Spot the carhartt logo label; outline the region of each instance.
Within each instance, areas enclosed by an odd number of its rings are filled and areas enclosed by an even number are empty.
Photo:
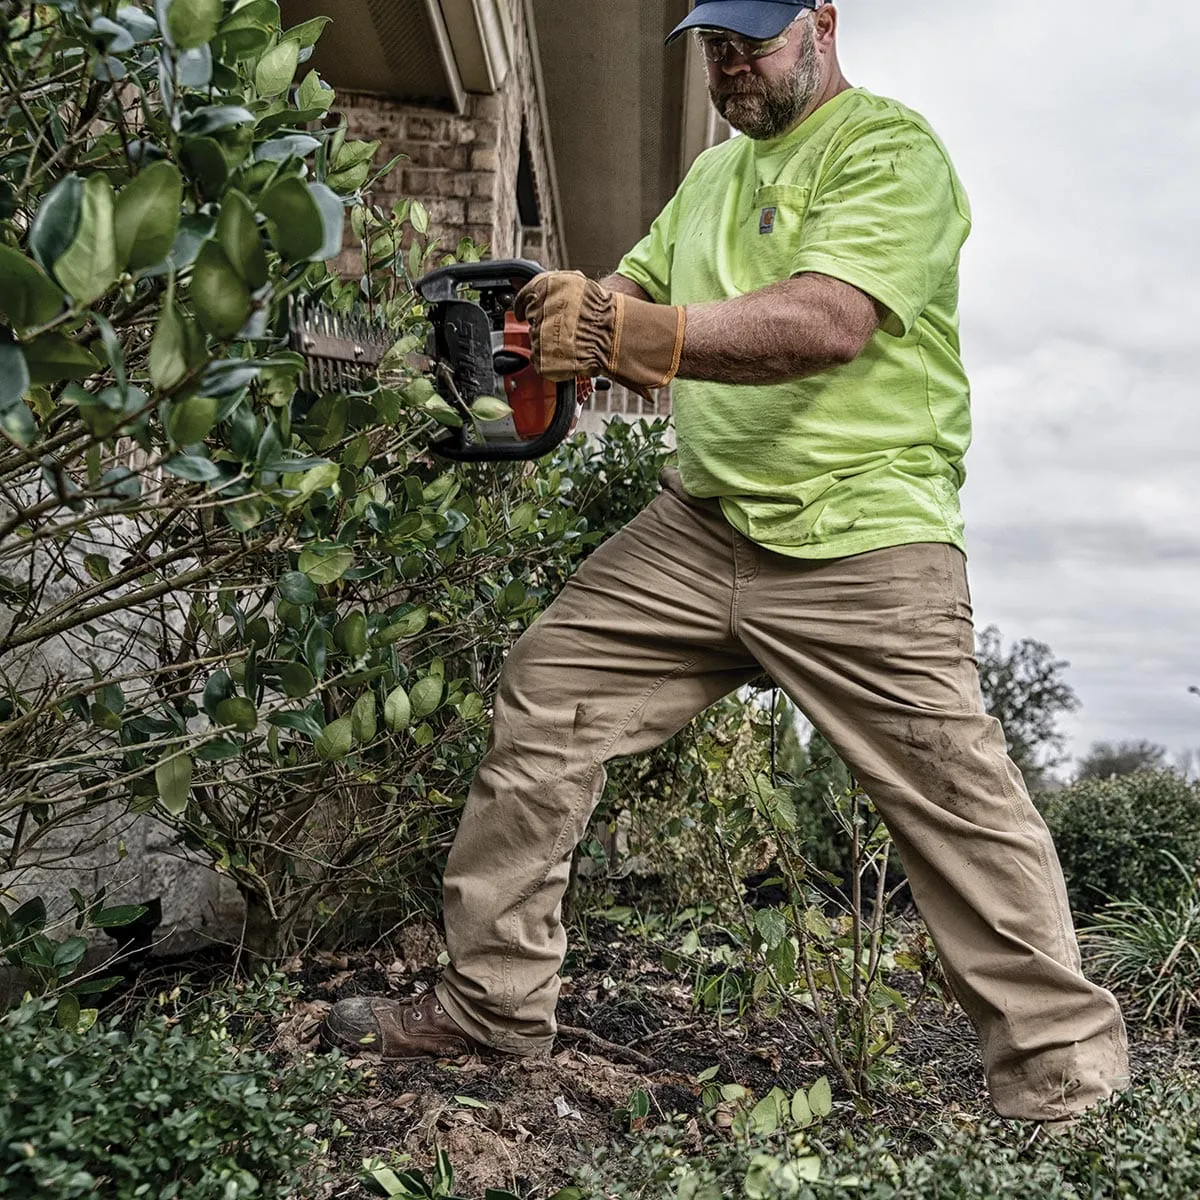
[[[777,207],[766,207],[762,209],[760,216],[760,234],[764,235],[773,233],[775,226]]]

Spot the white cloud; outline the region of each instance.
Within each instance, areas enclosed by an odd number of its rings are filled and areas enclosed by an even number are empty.
[[[965,495],[977,619],[998,624],[1008,638],[1038,637],[1073,664],[1068,675],[1085,706],[1069,725],[1080,753],[1092,740],[1149,737],[1177,750],[1200,745],[1200,701],[1186,687],[1200,683],[1200,238],[1200,80],[1193,62],[1200,39],[1200,5],[1174,4],[1141,9],[1113,0],[1014,0],[996,5],[943,0],[900,6],[880,0],[844,0],[842,56],[851,81],[902,100],[925,114],[944,138],[972,197],[976,226],[963,263],[963,345],[973,380],[976,434]]]

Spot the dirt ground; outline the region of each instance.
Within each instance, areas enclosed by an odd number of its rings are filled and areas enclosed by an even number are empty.
[[[451,1156],[459,1191],[478,1197],[486,1187],[506,1188],[532,1200],[548,1197],[570,1181],[570,1170],[630,1129],[629,1101],[640,1089],[650,1098],[649,1127],[668,1119],[699,1134],[701,1072],[718,1066],[720,1083],[739,1083],[761,1097],[776,1085],[790,1091],[829,1073],[820,1056],[788,1020],[732,1019],[695,1011],[688,987],[615,929],[575,957],[559,1008],[560,1036],[553,1056],[543,1061],[472,1057],[454,1061],[383,1064],[371,1056],[356,1060],[366,1073],[363,1093],[338,1105],[337,1114],[351,1133],[336,1148],[338,1162],[351,1177],[363,1158],[374,1156],[395,1163],[396,1154],[410,1154],[413,1166],[428,1169],[438,1145]],[[904,1033],[897,1052],[899,1085],[881,1090],[869,1112],[858,1111],[835,1086],[835,1122],[866,1121],[885,1125],[919,1149],[934,1121],[971,1125],[989,1117],[973,1032],[962,1013],[936,1001]],[[401,998],[417,995],[436,979],[437,938],[431,929],[410,930],[396,958],[320,956],[287,964],[303,996],[277,1031],[274,1050],[287,1053],[316,1048],[319,1022],[333,1001],[361,994],[385,994]],[[1196,1043],[1146,1039],[1134,1046],[1137,1075],[1165,1072],[1196,1058]]]

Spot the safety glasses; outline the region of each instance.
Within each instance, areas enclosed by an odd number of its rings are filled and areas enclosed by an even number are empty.
[[[761,60],[779,52],[789,44],[791,33],[795,25],[816,9],[806,7],[780,35],[767,39],[750,39],[722,30],[700,28],[696,30],[696,40],[709,63],[723,64],[729,60],[731,53],[750,60]]]

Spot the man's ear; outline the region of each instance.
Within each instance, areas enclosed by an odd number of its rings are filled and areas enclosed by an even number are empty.
[[[818,7],[814,12],[815,32],[817,43],[823,49],[831,48],[835,44],[839,18],[838,10],[832,3]]]

